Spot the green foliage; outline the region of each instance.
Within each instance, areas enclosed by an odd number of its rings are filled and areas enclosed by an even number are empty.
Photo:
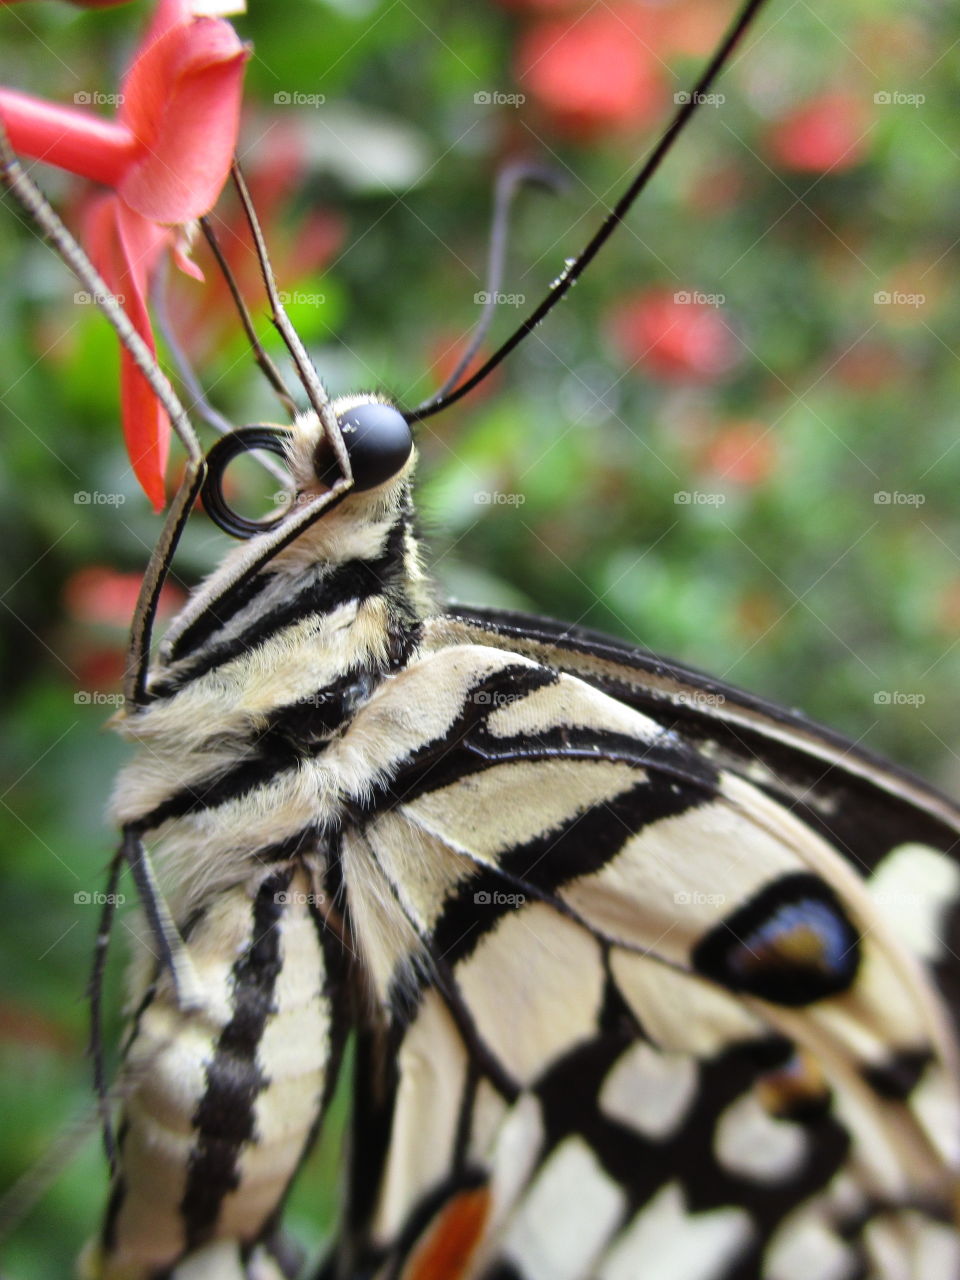
[[[624,636],[812,714],[947,785],[955,784],[960,652],[960,502],[957,213],[960,178],[955,113],[959,20],[948,8],[846,0],[816,7],[774,5],[723,84],[723,108],[704,108],[623,230],[567,300],[477,396],[422,427],[421,503],[442,590],[465,601],[524,607]],[[409,406],[437,385],[437,353],[459,346],[477,318],[496,166],[518,150],[568,174],[570,189],[558,197],[530,190],[515,209],[504,292],[525,295],[525,307],[502,306],[493,331],[504,337],[585,240],[663,124],[618,130],[582,143],[563,135],[531,99],[520,107],[477,105],[478,91],[516,92],[513,58],[525,20],[489,3],[394,5],[385,0],[252,2],[237,26],[253,40],[244,149],[253,179],[287,129],[296,131],[302,155],[289,196],[267,228],[296,320],[334,392],[381,386]],[[160,525],[130,478],[120,441],[115,342],[92,307],[74,304],[74,284],[9,209],[0,221],[0,401],[5,415],[0,520],[6,575],[0,631],[0,677],[8,720],[0,821],[6,887],[0,960],[5,975],[2,1176],[9,1181],[37,1160],[66,1118],[87,1107],[82,993],[97,913],[73,895],[97,890],[114,838],[100,814],[123,748],[100,728],[111,707],[74,701],[78,691],[114,691],[104,671],[123,643],[119,624],[88,619],[76,575],[94,566],[139,573]],[[86,12],[63,5],[21,4],[0,9],[3,83],[69,103],[79,88],[114,92],[146,6]],[[669,378],[610,337],[618,305],[659,291],[724,295],[716,314],[733,337],[734,367],[716,379]],[[103,1179],[92,1138],[77,1163],[12,1237],[8,1271],[23,1280],[61,1274],[99,1216]],[[832,173],[790,172],[772,157],[770,137],[787,107],[841,87],[868,105],[861,161]],[[237,422],[280,419],[233,326],[222,319],[187,343],[214,401]],[[321,209],[343,221],[343,239],[323,270],[297,273],[299,222]],[[330,1218],[336,1157],[331,1138],[293,1214],[318,1243]],[[216,562],[227,542],[198,514],[177,563],[176,578],[187,585]],[[36,174],[76,224],[77,188],[38,167]],[[674,59],[670,93],[691,84],[697,62]],[[923,104],[874,105],[875,92],[922,93]],[[923,295],[922,303],[877,304],[880,292]],[[282,94],[324,95],[316,107],[278,103]],[[178,282],[176,296],[188,313],[200,286]],[[124,501],[77,503],[80,492],[120,495]],[[283,357],[265,322],[264,342]]]

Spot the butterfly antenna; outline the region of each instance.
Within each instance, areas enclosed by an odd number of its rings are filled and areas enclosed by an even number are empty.
[[[237,427],[214,407],[208,398],[200,380],[175,332],[167,305],[169,274],[169,261],[164,257],[159,265],[150,293],[151,309],[156,329],[161,334],[176,368],[180,382],[190,397],[191,406],[204,421],[221,435],[232,434]],[[289,485],[290,473],[263,450],[253,450],[251,455],[277,479]]]
[[[317,414],[342,475],[346,480],[352,480],[352,470],[330,397],[326,391],[281,301],[260,225],[247,187],[238,164],[235,160],[232,167],[232,175],[254,243],[272,314],[271,318],[282,338],[293,360],[309,402]]]
[[[507,248],[509,216],[518,191],[523,185],[535,185],[557,193],[567,185],[565,177],[557,171],[525,161],[517,161],[504,167],[497,176],[487,264],[486,287],[481,297],[483,309],[468,345],[451,374],[430,398],[422,403],[414,413],[438,400],[442,400],[457,383],[477,353],[490,327],[501,292]]]
[[[286,385],[278,368],[262,345],[232,269],[227,261],[209,216],[199,218],[200,226],[226,283],[248,340],[255,360],[290,416],[294,417],[298,409],[295,401]]]
[[[452,392],[439,394],[432,400],[404,414],[408,422],[419,421],[434,415],[461,399],[488,376],[559,303],[624,219],[626,214],[653,177],[680,134],[702,103],[711,86],[766,0],[747,0],[693,90],[687,94],[661,138],[629,186],[582,251],[563,271],[539,305],[474,374]]]

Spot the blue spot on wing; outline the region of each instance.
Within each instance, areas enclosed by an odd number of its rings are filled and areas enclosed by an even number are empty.
[[[796,1007],[806,1005],[851,988],[860,963],[860,938],[836,895],[821,879],[805,873],[796,873],[773,882],[714,927],[693,951],[694,969],[731,990],[748,993],[775,1003]]]

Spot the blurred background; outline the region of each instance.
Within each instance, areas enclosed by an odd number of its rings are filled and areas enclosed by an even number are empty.
[[[806,6],[774,0],[638,207],[568,299],[475,395],[421,428],[420,507],[441,592],[468,602],[520,608],[595,627],[667,654],[819,718],[956,792],[960,656],[959,142],[956,119],[960,14],[946,6],[853,0]],[[236,27],[256,45],[248,70],[242,156],[291,314],[332,391],[381,388],[408,406],[427,396],[454,365],[479,314],[495,175],[508,159],[527,158],[556,170],[563,192],[524,191],[512,215],[508,261],[488,352],[535,305],[617,196],[719,39],[733,6],[714,0],[630,0],[600,5],[559,0],[424,0],[413,6],[370,0],[253,0]],[[4,1186],[44,1157],[65,1126],[90,1114],[83,991],[96,924],[95,894],[115,839],[102,814],[123,746],[102,728],[115,703],[125,627],[159,522],[134,483],[120,442],[115,339],[63,269],[7,206],[0,218],[0,411],[2,417],[0,674],[6,730],[0,814],[4,887],[0,944]],[[140,2],[95,11],[30,0],[0,6],[0,82],[61,102],[115,92],[152,7]],[[237,423],[284,418],[254,367],[215,266],[198,246],[207,282],[171,281],[173,327],[218,408]],[[104,1175],[96,1137],[90,1135],[6,1242],[4,1274],[25,1280],[62,1274],[99,1217]],[[290,1214],[295,1235],[319,1249],[332,1213],[341,1102]],[[178,557],[168,608],[222,555],[228,540],[197,512]],[[234,204],[226,196],[216,216],[266,343],[280,361]],[[73,227],[80,226],[89,188],[38,166],[34,171]],[[235,500],[256,501],[249,476]]]

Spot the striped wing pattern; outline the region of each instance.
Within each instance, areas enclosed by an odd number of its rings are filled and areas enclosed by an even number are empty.
[[[491,645],[452,645],[451,625],[438,623],[436,639],[383,697],[421,710],[422,741],[363,803],[340,843],[342,888],[360,953],[391,1016],[380,1064],[391,1105],[379,1108],[381,1136],[354,1152],[366,1191],[345,1244],[340,1274],[424,1279],[448,1275],[544,1280],[749,1277],[951,1275],[960,1260],[950,1221],[957,1113],[953,1029],[918,965],[942,952],[957,889],[957,870],[934,843],[872,850],[880,904],[829,840],[760,789],[657,721],[575,676]],[[376,697],[357,719],[392,714]],[[434,704],[454,720],[428,728]],[[359,1107],[371,1083],[359,1080]]]
[[[354,1116],[344,1221],[323,1280],[830,1280],[947,1277],[960,1271],[952,1222],[960,1112],[957,1096],[957,811],[950,803],[795,716],[598,637],[515,616],[438,611],[421,568],[410,490],[413,461],[388,485],[352,495],[263,563],[254,539],[201,587],[171,628],[149,682],[150,703],[121,716],[120,729],[139,746],[113,799],[117,822],[149,855],[193,982],[189,1006],[148,947],[135,975],[117,1170],[104,1228],[86,1271],[95,1280],[265,1280],[298,1273],[276,1237],[286,1190],[323,1116],[346,1035],[355,1038]],[[307,415],[297,421],[292,461],[298,488],[308,490],[319,425]]]

